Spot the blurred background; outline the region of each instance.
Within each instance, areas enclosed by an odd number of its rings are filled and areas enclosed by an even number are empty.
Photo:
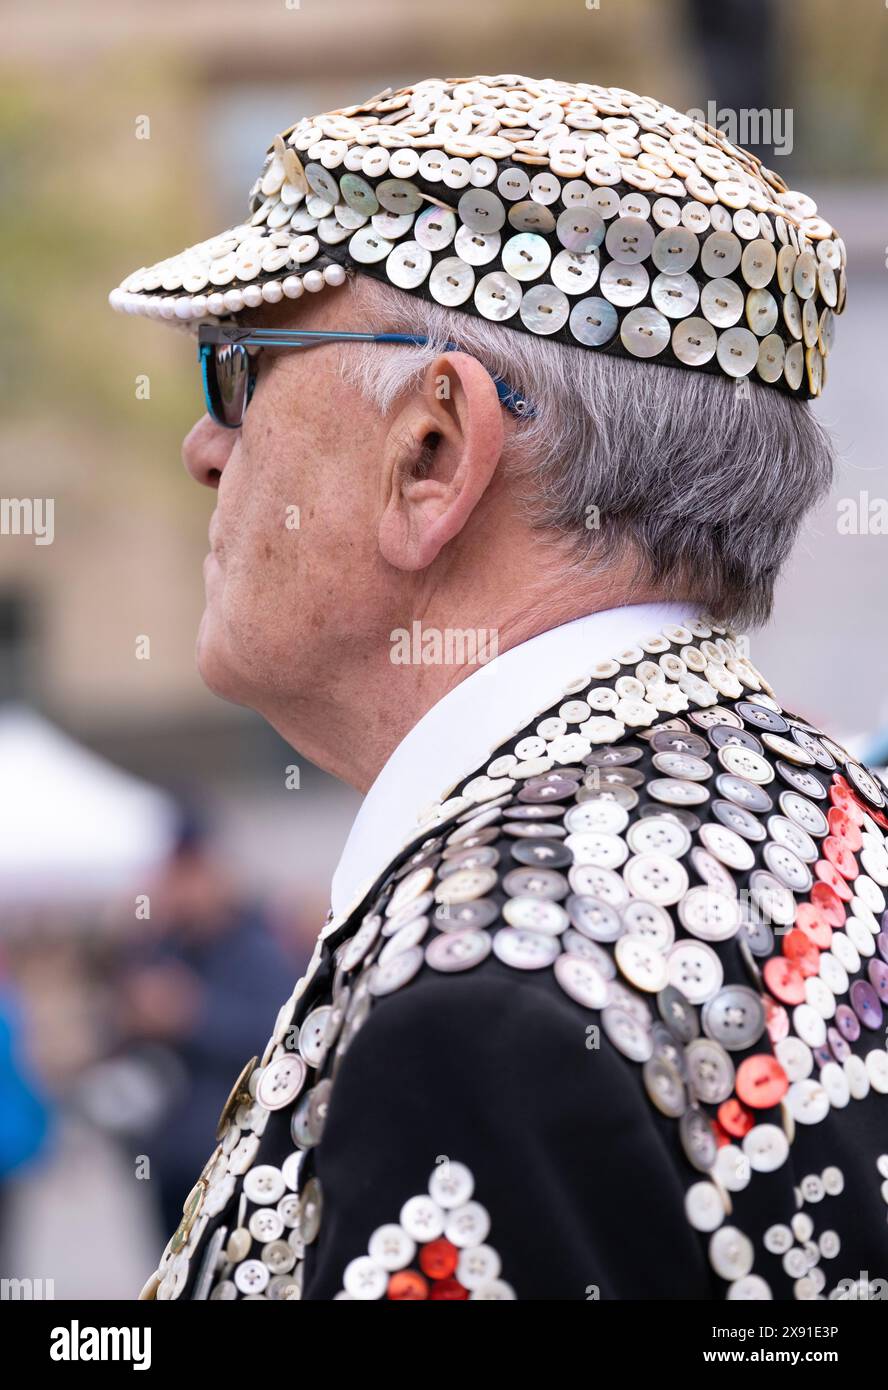
[[[738,135],[789,184],[812,194],[847,240],[850,288],[825,395],[816,408],[837,437],[842,463],[834,495],[812,516],[779,589],[773,627],[751,635],[751,652],[785,699],[873,762],[888,762],[886,359],[888,8],[877,0],[485,0],[421,6],[408,0],[77,0],[6,0],[0,93],[2,311],[0,498],[54,498],[52,544],[31,535],[0,535],[0,1277],[50,1281],[56,1298],[133,1298],[149,1275],[211,1146],[215,1118],[242,1063],[263,1047],[278,1007],[304,966],[327,907],[327,888],[358,798],[301,760],[256,717],[212,697],[193,667],[210,500],[185,478],[179,441],[201,410],[193,343],[184,335],[109,312],[106,293],[127,273],[237,222],[271,136],[297,119],[421,77],[511,72],[625,86],[685,109],[768,113],[760,135]]]

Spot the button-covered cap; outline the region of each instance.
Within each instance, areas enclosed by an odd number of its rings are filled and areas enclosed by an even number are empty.
[[[275,137],[252,189],[243,222],[162,262],[132,272],[109,296],[114,309],[192,326],[344,283],[349,271],[370,275],[413,295],[569,345],[775,385],[805,399],[821,393],[835,316],[845,307],[845,245],[808,195],[788,190],[780,177],[718,130],[651,98],[594,84],[503,75],[456,79],[433,78],[302,120]]]

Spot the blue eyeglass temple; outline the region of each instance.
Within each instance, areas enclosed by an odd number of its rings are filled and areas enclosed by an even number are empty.
[[[423,334],[337,332],[258,329],[242,330],[205,325],[199,331],[199,353],[205,397],[211,414],[216,418],[212,407],[209,378],[209,361],[213,348],[218,345],[288,347],[310,346],[326,341],[351,341],[418,346],[428,345],[429,339]],[[500,404],[512,414],[522,419],[533,418],[536,412],[528,400],[501,378],[492,376]],[[443,345],[445,351],[461,351],[458,344],[449,341]]]

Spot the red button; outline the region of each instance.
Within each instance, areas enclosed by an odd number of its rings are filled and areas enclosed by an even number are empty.
[[[775,1057],[768,1054],[759,1054],[745,1060],[738,1068],[735,1083],[737,1093],[745,1104],[755,1109],[769,1108],[777,1104],[787,1092],[789,1084],[785,1071]]]
[[[419,1259],[420,1266],[423,1272],[432,1279],[437,1280],[449,1278],[456,1272],[459,1256],[459,1250],[453,1244],[445,1239],[441,1238],[426,1244],[421,1248]]]
[[[392,1274],[388,1284],[387,1295],[388,1300],[407,1301],[420,1301],[427,1300],[429,1296],[427,1280],[416,1270],[403,1270]]]
[[[796,913],[796,927],[807,935],[812,943],[821,950],[828,950],[832,939],[832,928],[829,924],[824,913],[812,903],[800,903]]]
[[[844,842],[835,836],[828,836],[823,841],[822,848],[825,858],[832,864],[845,880],[851,881],[858,876],[859,871],[855,856]]]
[[[814,874],[822,882],[832,889],[836,896],[844,901],[849,901],[853,897],[853,893],[837,869],[825,859],[821,859],[814,865]]]
[[[432,1285],[430,1295],[430,1300],[446,1300],[451,1301],[468,1299],[468,1290],[454,1279],[435,1280]]]
[[[888,830],[888,816],[884,810],[879,810],[868,802],[839,774],[834,774],[834,787],[830,789],[830,797],[834,805],[841,806],[858,825],[863,825],[865,817],[869,816],[884,829]]]
[[[830,833],[841,840],[845,847],[853,852],[858,852],[862,846],[862,836],[858,825],[848,813],[837,806],[833,806],[828,813],[827,817]]]
[[[748,1109],[735,1097],[731,1097],[719,1106],[717,1114],[719,1123],[728,1134],[735,1138],[742,1138],[755,1124],[755,1119]]]
[[[783,938],[783,949],[784,955],[798,966],[803,976],[810,976],[818,974],[820,962],[820,951],[804,931],[798,928],[794,928]]]
[[[830,886],[826,883],[821,882],[814,885],[809,894],[812,903],[833,929],[841,928],[846,919],[846,912],[841,902]]]
[[[783,1003],[793,1005],[803,1002],[806,996],[803,975],[798,966],[785,957],[774,956],[764,963],[763,977],[771,993]]]
[[[850,787],[843,777],[836,773],[833,785],[829,791],[829,798],[833,805],[842,809],[857,826],[862,826],[864,819],[864,814],[854,798]]]

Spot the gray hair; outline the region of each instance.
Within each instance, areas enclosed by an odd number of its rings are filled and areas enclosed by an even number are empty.
[[[385,414],[451,340],[531,400],[537,414],[518,423],[502,459],[529,525],[565,541],[563,573],[575,581],[610,575],[617,566],[631,565],[631,586],[666,599],[691,599],[717,619],[740,628],[765,622],[771,611],[775,581],[790,552],[803,516],[831,486],[836,456],[828,434],[806,404],[753,380],[739,385],[725,376],[630,360],[556,343],[432,303],[360,274],[349,281],[358,321],[378,331],[415,332],[429,337],[430,346],[363,349],[349,345],[342,350],[343,375]]]

